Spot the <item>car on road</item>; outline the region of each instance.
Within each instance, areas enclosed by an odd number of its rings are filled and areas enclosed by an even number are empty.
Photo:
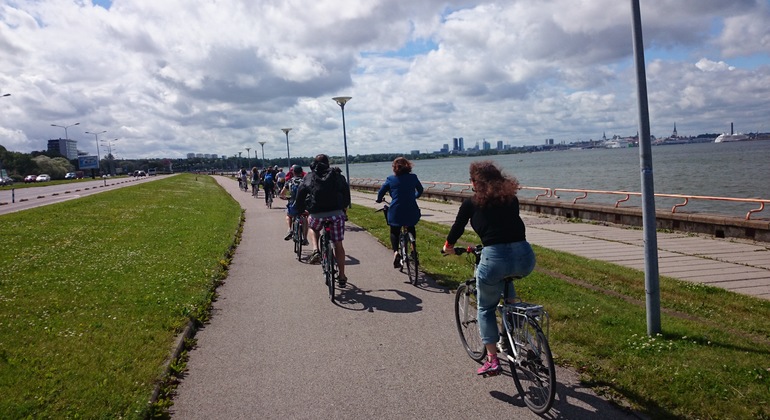
[[[147,172],[148,177],[149,176],[153,176],[157,175],[157,169],[155,168],[149,168]]]
[[[36,182],[46,182],[51,180],[51,179],[50,175],[46,174],[41,174],[36,177]]]
[[[2,177],[4,178],[0,178],[0,186],[3,186],[12,185],[14,181],[12,178],[8,177]]]
[[[68,172],[65,176],[64,178],[67,179],[76,179],[77,177],[76,173],[74,172]]]
[[[28,175],[23,179],[24,183],[36,182],[37,178],[37,175]]]

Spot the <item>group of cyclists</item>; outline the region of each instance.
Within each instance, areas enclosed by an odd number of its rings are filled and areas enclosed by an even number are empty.
[[[249,185],[251,185],[252,195],[256,197],[260,186],[263,188],[266,206],[268,206],[271,198],[276,196],[283,187],[285,183],[287,175],[282,168],[275,166],[270,166],[261,169],[254,167],[249,171],[242,167],[237,175],[240,189],[247,192],[249,191]]]
[[[535,266],[535,254],[526,239],[525,226],[521,218],[517,193],[520,185],[515,178],[502,172],[494,161],[473,161],[468,169],[474,194],[462,202],[442,250],[446,254],[454,254],[454,245],[460,238],[469,222],[481,240],[483,247],[475,275],[477,281],[479,330],[487,352],[487,361],[475,372],[480,375],[493,375],[501,372],[496,345],[499,335],[495,312],[504,288],[504,279],[511,276],[524,277],[531,273]],[[286,212],[288,231],[285,240],[292,239],[291,229],[293,218],[303,214],[308,216],[306,243],[313,247],[308,263],[318,263],[320,259],[318,240],[319,232],[325,221],[331,221],[331,240],[334,244],[339,273],[339,287],[344,288],[348,280],[345,271],[345,252],[343,244],[347,208],[351,202],[349,185],[338,167],[330,167],[327,154],[318,154],[310,165],[310,173],[305,173],[300,166],[294,164],[288,175],[284,174],[278,196],[288,200]],[[412,163],[404,157],[398,157],[392,163],[393,174],[387,177],[377,193],[376,202],[380,203],[387,193],[391,199],[387,215],[391,244],[394,254],[393,267],[400,268],[402,264],[398,252],[398,236],[403,225],[416,237],[415,226],[422,217],[417,201],[423,192],[423,187],[416,175],[412,173]],[[257,185],[253,180],[257,179],[268,188],[277,188],[270,185],[268,177],[278,180],[282,171],[278,168],[268,168],[263,172],[258,172],[255,167],[252,171],[252,189]],[[512,286],[505,300],[516,296]]]

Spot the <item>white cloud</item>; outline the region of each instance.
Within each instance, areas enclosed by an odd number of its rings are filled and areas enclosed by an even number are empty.
[[[197,0],[114,0],[109,10],[81,0],[17,0],[0,5],[0,92],[13,94],[0,99],[0,144],[13,151],[43,150],[47,139],[62,136],[62,130],[49,125],[81,123],[68,131],[84,151],[95,152],[94,139],[82,131],[108,131],[104,138],[118,138],[117,156],[183,157],[189,152],[233,155],[264,140],[266,156],[285,156],[285,136],[279,129],[289,125],[292,156],[342,155],[341,110],[330,98],[339,95],[354,96],[345,109],[350,154],[438,149],[454,137],[464,137],[468,143],[482,139],[517,144],[540,144],[545,137],[566,141],[636,133],[635,75],[632,62],[630,5],[612,0],[574,1],[570,0],[495,2],[383,0],[340,2],[331,0],[222,0],[214,3]],[[768,105],[770,79],[767,3],[750,1],[665,0],[642,4],[653,134],[668,134],[675,121],[681,135],[724,131],[725,121],[741,121],[744,126],[758,126]],[[397,53],[414,44],[436,47],[426,52]],[[740,57],[762,62],[750,69],[740,67]]]

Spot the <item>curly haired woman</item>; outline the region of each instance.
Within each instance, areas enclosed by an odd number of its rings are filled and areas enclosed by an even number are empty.
[[[483,246],[481,260],[476,270],[478,301],[478,317],[480,334],[485,345],[488,359],[482,367],[477,370],[478,375],[500,373],[502,369],[498,361],[496,343],[500,340],[495,311],[504,287],[504,278],[511,276],[523,277],[530,274],[535,266],[535,255],[530,245],[526,240],[524,224],[519,214],[519,204],[517,196],[519,185],[516,179],[503,173],[492,161],[477,161],[470,164],[470,178],[474,191],[474,196],[463,201],[443,248],[444,253],[454,254],[454,245],[463,233],[468,221],[479,236]],[[514,297],[516,292],[511,289],[514,295],[504,297],[508,299]]]

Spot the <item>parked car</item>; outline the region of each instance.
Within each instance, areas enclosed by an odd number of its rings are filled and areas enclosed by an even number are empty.
[[[148,177],[149,176],[153,176],[157,175],[157,171],[156,168],[149,168],[147,172]]]
[[[76,179],[76,173],[74,172],[68,172],[65,176],[64,178],[67,179]]]
[[[51,179],[50,175],[46,174],[40,174],[42,175],[38,175],[36,179],[36,182],[46,182],[51,180]]]
[[[134,176],[137,177],[143,177],[147,175],[144,171],[138,170],[139,171],[135,171]]]
[[[0,179],[0,186],[3,186],[12,185],[14,181],[12,178],[8,177],[4,177]]]
[[[24,183],[36,182],[37,178],[37,175],[27,175],[24,179]]]

